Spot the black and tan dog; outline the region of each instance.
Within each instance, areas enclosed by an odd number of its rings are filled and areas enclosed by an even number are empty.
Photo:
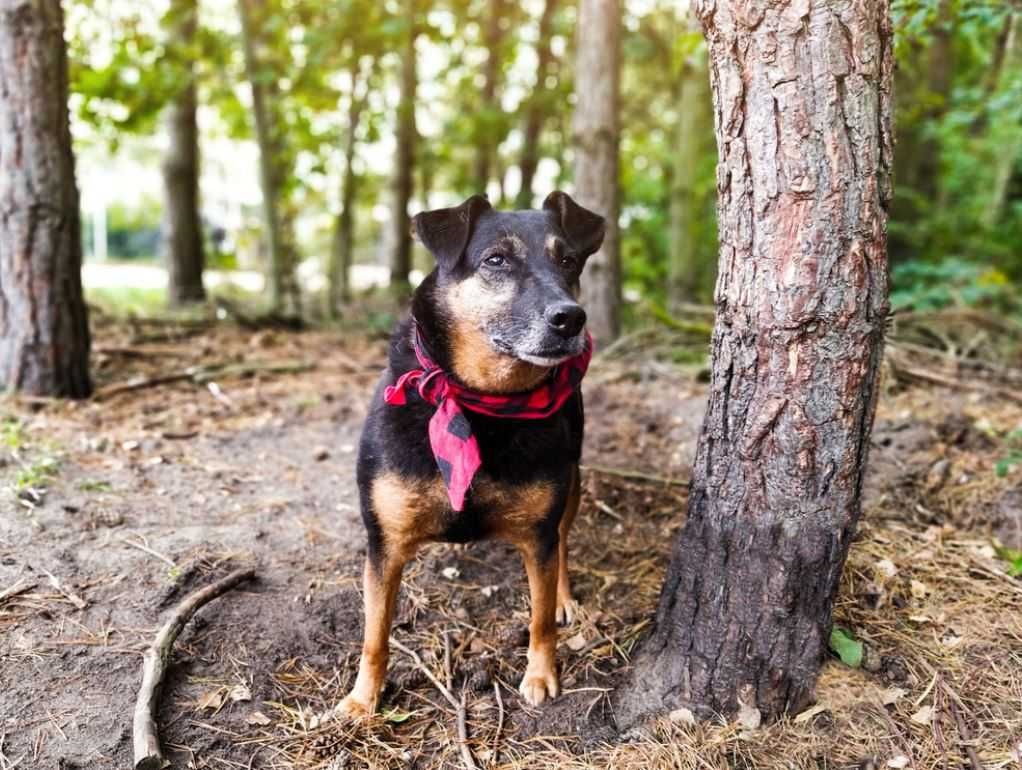
[[[447,465],[437,454],[428,434],[438,406],[412,389],[409,397],[394,397],[403,374],[421,370],[424,355],[453,386],[495,396],[536,392],[589,348],[585,312],[577,301],[580,275],[587,258],[601,246],[605,227],[603,218],[583,208],[562,192],[553,192],[539,211],[497,212],[481,196],[471,198],[455,208],[419,213],[412,223],[417,238],[436,258],[437,266],[414,293],[411,317],[398,324],[390,342],[389,365],[378,386],[362,433],[357,470],[363,518],[368,532],[368,555],[364,573],[365,630],[363,651],[356,683],[337,711],[356,718],[374,712],[387,669],[390,630],[403,568],[421,544],[499,538],[515,544],[524,558],[532,604],[527,668],[519,691],[534,706],[559,692],[555,655],[557,622],[571,623],[574,611],[567,568],[567,534],[579,505],[580,484],[578,468],[583,434],[583,407],[576,377],[562,405],[547,417],[526,419],[462,410],[447,428],[453,434],[473,436],[481,463],[462,502],[456,499]]]

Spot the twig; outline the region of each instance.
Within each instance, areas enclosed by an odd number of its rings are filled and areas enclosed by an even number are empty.
[[[202,367],[194,366],[178,371],[150,377],[137,377],[123,382],[110,385],[98,390],[93,397],[98,401],[124,393],[176,382],[191,381],[200,385],[209,383],[215,378],[221,378],[231,376],[246,376],[258,373],[297,373],[313,369],[315,364],[311,362],[293,361],[271,363],[250,363],[238,364],[226,363]]]
[[[688,486],[690,480],[686,479],[677,479],[651,474],[636,470],[615,468],[602,466],[586,465],[581,465],[580,469],[584,471],[604,475],[610,475],[628,479],[634,479],[659,483],[674,486]]]
[[[63,587],[58,578],[44,568],[39,569],[46,575],[51,586],[72,603],[78,609],[85,609],[87,606],[87,602],[79,596]]]
[[[1,602],[27,592],[36,587],[37,583],[27,581],[23,578],[19,578],[15,583],[0,592],[0,602]]]
[[[390,643],[396,648],[410,657],[414,664],[436,687],[448,702],[455,709],[457,724],[459,747],[463,763],[467,770],[478,770],[467,742],[466,711],[464,699],[459,701],[451,692],[425,665],[417,653],[391,637]]]
[[[956,704],[958,700],[957,694],[942,682],[942,687],[949,696],[948,701],[950,708],[956,727],[969,760],[972,770],[984,770],[975,749],[971,743],[971,735],[965,722]]]
[[[138,693],[133,718],[134,770],[160,770],[163,766],[155,715],[158,710],[160,692],[174,642],[181,631],[197,610],[207,603],[255,576],[254,568],[238,569],[218,581],[192,593],[179,603],[144,654],[142,684]]]
[[[125,537],[119,538],[123,543],[138,549],[159,559],[171,567],[176,569],[178,565],[168,557],[161,553],[156,551],[148,546],[144,539],[142,543],[137,543]]]
[[[499,745],[505,717],[503,698],[500,693],[500,687],[498,682],[494,680],[493,684],[495,696],[498,708],[498,720],[492,746],[492,758],[495,766],[498,762]]]

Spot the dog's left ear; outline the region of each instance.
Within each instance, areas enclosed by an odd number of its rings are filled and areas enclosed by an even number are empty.
[[[579,205],[567,194],[561,191],[554,191],[544,200],[543,209],[555,214],[558,218],[561,229],[567,237],[572,246],[579,251],[581,257],[587,257],[598,250],[602,244],[606,229],[606,220],[601,216]]]
[[[412,219],[412,233],[436,259],[439,265],[446,270],[452,268],[464,254],[472,235],[476,222],[481,215],[492,208],[486,198],[480,195],[474,195],[456,207],[441,209],[419,213]]]

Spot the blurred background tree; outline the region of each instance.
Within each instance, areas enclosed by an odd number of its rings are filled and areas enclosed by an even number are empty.
[[[203,254],[208,254],[207,285],[215,288],[230,277],[266,294],[265,307],[278,313],[336,316],[371,288],[389,286],[401,298],[431,264],[409,238],[407,215],[485,191],[495,205],[528,207],[557,186],[576,192],[583,158],[574,115],[584,96],[600,96],[577,66],[580,56],[611,57],[609,39],[579,42],[579,0],[384,0],[238,0],[84,0],[67,4],[72,110],[83,202],[87,284],[120,280],[110,260],[132,259],[137,271],[162,253],[170,270],[169,301],[201,300]],[[1016,287],[1022,276],[1022,28],[1019,4],[1005,0],[893,0],[898,76],[896,179],[890,231],[896,309],[996,302],[1005,312],[1020,313]],[[645,317],[677,316],[712,299],[717,257],[715,156],[705,44],[685,4],[658,0],[621,0],[614,29],[619,33],[618,163],[621,318],[626,327]]]

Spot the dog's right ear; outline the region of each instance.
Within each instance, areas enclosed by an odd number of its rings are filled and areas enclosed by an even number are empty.
[[[448,270],[454,267],[464,254],[478,218],[484,213],[492,208],[486,198],[480,195],[474,195],[458,206],[419,213],[412,219],[412,234],[436,259],[440,268]]]

